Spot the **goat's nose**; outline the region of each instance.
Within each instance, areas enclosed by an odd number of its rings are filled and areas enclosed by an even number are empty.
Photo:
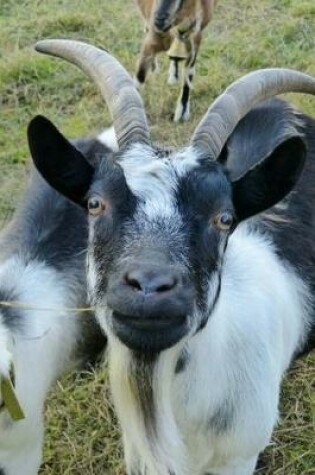
[[[169,21],[167,16],[162,16],[160,17],[155,17],[154,22],[155,29],[159,32],[166,32],[170,27]]]
[[[176,275],[172,270],[158,269],[143,269],[142,268],[129,270],[125,275],[125,281],[129,287],[131,287],[134,291],[141,292],[144,294],[160,294],[168,292],[175,288],[178,282],[178,279]]]

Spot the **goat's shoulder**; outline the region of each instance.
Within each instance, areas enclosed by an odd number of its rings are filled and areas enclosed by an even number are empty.
[[[32,169],[30,181],[26,191],[19,205],[16,210],[11,223],[3,230],[1,238],[2,261],[15,254],[22,256],[26,262],[36,260],[44,262],[56,268],[66,266],[74,256],[85,250],[87,237],[87,226],[85,213],[77,206],[72,204],[49,186],[44,181],[34,169]]]
[[[276,346],[284,344],[285,348],[282,356],[284,360],[283,371],[297,352],[303,351],[310,341],[315,311],[313,295],[314,289],[314,281],[309,280],[310,274],[305,261],[305,267],[300,268],[299,265],[306,257],[299,259],[295,256],[299,251],[303,253],[299,246],[294,238],[294,230],[277,229],[287,223],[275,223],[266,225],[263,221],[266,217],[257,217],[245,223],[235,232],[230,241],[228,248],[222,282],[222,293],[227,293],[225,301],[232,307],[240,310],[238,318],[244,320],[244,328],[258,336],[258,344],[263,346],[266,341],[276,352]],[[314,253],[310,253],[310,258],[314,259]],[[282,234],[281,241],[278,234]]]

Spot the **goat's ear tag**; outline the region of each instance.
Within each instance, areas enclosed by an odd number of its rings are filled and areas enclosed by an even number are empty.
[[[0,376],[1,380],[0,386],[1,388],[1,394],[3,401],[1,409],[6,409],[9,413],[13,421],[17,421],[25,419],[25,415],[21,406],[19,402],[11,379],[8,377],[2,375]]]

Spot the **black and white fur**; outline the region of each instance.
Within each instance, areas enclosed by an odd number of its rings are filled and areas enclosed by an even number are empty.
[[[43,404],[49,388],[59,375],[98,354],[105,345],[105,339],[100,334],[92,313],[63,312],[63,308],[83,307],[87,306],[85,264],[87,240],[87,222],[85,213],[48,186],[34,168],[27,192],[10,225],[2,233],[0,244],[0,300],[24,304],[31,309],[0,307],[0,369],[2,375],[8,375],[13,362],[14,367],[16,393],[26,416],[25,420],[14,422],[5,408],[0,414],[0,475],[37,475],[41,461],[43,436]],[[98,149],[107,150],[99,142],[82,140],[76,144],[87,157]]]
[[[315,265],[314,231],[315,124],[313,120],[296,112],[284,102],[275,99],[263,103],[246,115],[230,137],[218,161],[214,162],[190,146],[179,150],[168,150],[136,144],[123,151],[117,151],[94,160],[95,169],[87,169],[85,161],[48,120],[40,117],[32,121],[29,132],[32,155],[38,169],[49,183],[65,195],[87,208],[89,198],[98,197],[106,201],[105,212],[89,218],[88,282],[91,299],[97,308],[97,318],[108,338],[111,387],[122,430],[128,475],[252,475],[260,452],[266,447],[277,420],[280,384],[284,372],[296,355],[310,348],[314,341],[314,305]],[[168,325],[179,302],[173,300],[159,317],[150,306],[139,307],[137,300],[137,282],[132,281],[135,299],[119,280],[120,273],[133,261],[140,269],[151,260],[153,266],[180,268],[183,275],[188,276],[184,324]],[[217,229],[215,216],[228,209],[236,217],[229,231]]]

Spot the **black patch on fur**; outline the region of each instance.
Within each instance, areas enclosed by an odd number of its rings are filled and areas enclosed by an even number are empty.
[[[183,113],[183,116],[186,111],[188,102],[189,102],[190,88],[188,84],[186,83],[185,83],[182,90],[181,99],[181,103],[183,107],[182,115]]]
[[[95,194],[99,194],[109,201],[110,208],[123,217],[127,215],[130,216],[130,211],[134,212],[136,201],[136,199],[128,187],[126,181],[122,168],[115,160],[104,158],[100,163],[98,168],[95,174],[93,182],[87,196],[92,196]]]
[[[189,63],[190,64],[188,64],[190,68],[194,67],[194,66],[196,63],[197,58],[197,54],[195,54],[193,58]],[[193,78],[193,74],[190,74],[189,77],[189,79],[191,82]]]
[[[133,360],[131,370],[132,385],[134,386],[134,394],[136,395],[141,413],[143,415],[144,423],[148,436],[154,437],[156,430],[156,418],[154,400],[153,385],[152,376],[153,378],[154,365],[156,360],[156,356],[155,354],[140,352],[133,352]]]
[[[174,59],[175,73],[175,77],[178,81],[179,77],[179,61],[176,59]]]
[[[284,260],[290,263],[301,278],[309,285],[312,297],[315,295],[315,213],[314,215],[315,193],[314,183],[315,177],[315,121],[304,116],[298,118],[304,121],[305,126],[304,130],[308,151],[306,163],[304,170],[299,181],[287,201],[287,208],[282,211],[276,208],[272,210],[278,215],[285,217],[284,222],[275,223],[274,225],[266,220],[263,227],[271,234],[276,246],[278,255]],[[310,351],[315,348],[315,303],[314,298],[310,301],[311,317],[311,323],[306,340],[299,350],[296,356],[300,356]]]
[[[209,314],[210,316],[214,310],[219,299],[221,288],[221,275],[219,275],[218,278],[219,279],[218,286],[212,305],[211,309],[206,313],[204,314],[205,316],[200,323],[195,333],[196,334],[204,329],[208,321]]]
[[[172,4],[176,2],[176,0],[161,0],[157,3],[158,7],[155,13],[155,17],[162,18],[168,17],[166,16],[169,15],[169,10]],[[184,2],[184,0],[180,0],[178,7],[175,13],[177,14],[182,9]]]
[[[175,370],[175,374],[178,374],[184,371],[188,365],[190,360],[190,356],[188,351],[185,347],[182,351],[180,356],[176,364]]]
[[[123,172],[120,166],[112,162],[105,160],[102,165],[98,170],[89,194],[91,197],[94,193],[103,197],[109,204],[110,211],[103,216],[98,217],[95,223],[94,230],[94,235],[93,250],[97,271],[102,277],[99,281],[96,291],[95,298],[102,300],[104,295],[107,291],[108,281],[109,276],[115,268],[117,258],[123,253],[125,244],[124,234],[125,228],[132,219],[136,207],[137,201],[135,197],[127,186]]]
[[[90,370],[101,363],[104,353],[107,347],[107,338],[97,323],[95,315],[91,312],[85,313],[81,323],[80,334],[77,340],[77,345],[76,354],[82,362],[82,367]]]
[[[2,306],[0,303],[0,313],[2,317],[2,321],[5,326],[14,333],[22,330],[25,323],[22,318],[22,311],[18,308]],[[0,287],[0,301],[7,302],[15,302],[19,300],[19,297],[14,290],[9,288],[5,289]],[[8,287],[10,284],[8,281]]]
[[[145,82],[146,76],[146,68],[143,66],[138,70],[137,75],[137,79],[141,85],[142,84]]]
[[[4,470],[4,468],[3,470],[0,466],[0,475],[6,475],[6,474]]]
[[[83,138],[79,139],[76,139],[72,141],[75,147],[83,154],[85,158],[93,167],[97,167],[101,162],[104,157],[111,155],[112,151],[105,145],[96,138]]]
[[[209,426],[217,435],[221,435],[228,431],[232,428],[234,420],[234,408],[229,400],[227,400],[221,404],[221,405],[211,417],[209,421]]]
[[[18,252],[24,259],[26,263],[33,261],[43,262],[65,274],[73,272],[77,275],[81,275],[80,279],[85,280],[84,268],[87,243],[87,219],[84,211],[67,200],[45,183],[41,177],[34,171],[31,183],[25,196],[22,204],[16,213],[11,229],[4,239],[3,246],[7,246],[11,253]]]
[[[221,233],[213,223],[214,216],[220,211],[233,210],[231,195],[231,186],[220,164],[209,161],[204,157],[201,161],[200,167],[191,171],[181,179],[177,192],[177,205],[182,215],[185,226],[184,232],[186,236],[189,253],[189,266],[192,281],[197,294],[197,304],[201,312],[206,315],[207,311],[207,285],[213,274],[219,272],[220,257],[219,252],[220,240],[228,238],[228,234]],[[207,322],[200,322],[201,326]]]

